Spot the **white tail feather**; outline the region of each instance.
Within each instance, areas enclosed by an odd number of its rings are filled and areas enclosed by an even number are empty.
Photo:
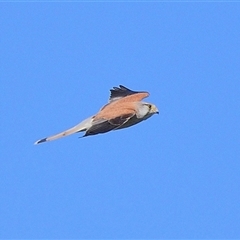
[[[41,139],[35,142],[34,144],[38,144],[43,142],[55,140],[72,134],[75,133],[87,130],[88,129],[92,126],[92,123],[93,117],[89,117],[77,125],[69,129],[55,135],[53,135],[49,137]]]

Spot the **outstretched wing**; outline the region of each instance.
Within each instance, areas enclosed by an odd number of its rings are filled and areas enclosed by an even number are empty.
[[[95,134],[110,132],[108,131],[114,130],[122,126],[123,125],[133,117],[134,117],[135,114],[133,112],[132,114],[128,114],[117,117],[113,119],[108,120],[102,119],[98,119],[95,123],[93,120],[93,125],[88,129],[83,137],[85,137],[91,135],[97,135]]]
[[[146,92],[138,91],[134,91],[129,89],[122,85],[119,85],[119,87],[112,87],[114,88],[109,91],[111,92],[109,102],[110,102],[121,99],[121,98],[131,95],[141,93],[147,93],[147,95],[150,95]]]

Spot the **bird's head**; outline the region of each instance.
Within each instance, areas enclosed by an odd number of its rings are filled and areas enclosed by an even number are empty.
[[[150,103],[143,102],[139,102],[141,103],[138,103],[137,112],[137,118],[142,118],[146,119],[157,113],[158,115],[159,111],[155,105]]]
[[[148,104],[149,109],[149,113],[152,114],[156,114],[154,113],[159,114],[159,111],[157,107],[153,104]]]

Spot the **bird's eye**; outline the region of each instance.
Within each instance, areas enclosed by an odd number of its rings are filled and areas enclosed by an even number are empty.
[[[151,111],[152,105],[148,104],[149,111],[150,109]]]

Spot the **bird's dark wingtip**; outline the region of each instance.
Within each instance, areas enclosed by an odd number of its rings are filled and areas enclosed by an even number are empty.
[[[130,95],[134,94],[139,93],[139,92],[131,90],[128,88],[122,85],[119,85],[119,87],[114,87],[111,89],[110,90],[111,94],[110,95],[110,102],[112,98],[113,99],[125,97],[129,95]]]

